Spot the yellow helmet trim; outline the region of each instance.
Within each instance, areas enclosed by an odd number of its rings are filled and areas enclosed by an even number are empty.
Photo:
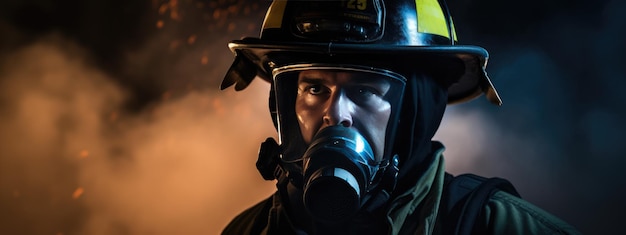
[[[282,24],[283,17],[285,10],[287,2],[288,1],[281,0],[283,1],[279,0],[277,1],[273,1],[271,5],[266,14],[262,29],[275,28],[281,28]]]
[[[450,38],[446,21],[445,16],[439,3],[435,0],[415,0],[416,5],[416,9],[418,28],[418,32],[422,33],[426,33],[438,35]]]
[[[426,33],[438,35],[450,38],[444,13],[437,0],[415,0],[416,5],[417,25],[417,31],[421,33]],[[262,29],[281,28],[286,6],[288,1],[284,0],[274,0],[272,3],[266,14]],[[452,31],[454,40],[457,40],[454,24],[451,22]]]

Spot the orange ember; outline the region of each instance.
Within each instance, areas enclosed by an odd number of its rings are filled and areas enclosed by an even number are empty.
[[[169,2],[169,6],[172,8],[177,7],[178,3],[178,1],[176,0],[170,0]]]
[[[164,4],[163,4],[159,7],[158,12],[160,15],[164,15],[168,9],[168,5]]]
[[[173,21],[174,20],[180,21],[181,19],[179,14],[178,11],[173,9],[170,13],[170,17]]]
[[[84,192],[84,189],[82,187],[79,187],[73,192],[72,197],[73,199],[77,199],[81,197]]]
[[[196,35],[192,35],[188,37],[187,43],[190,45],[194,44],[197,38],[197,36]]]
[[[235,30],[236,26],[236,24],[232,22],[230,24],[229,22],[228,28],[228,32],[233,32]]]
[[[79,157],[80,158],[87,158],[89,156],[89,152],[86,150],[82,150],[81,152],[80,150]]]

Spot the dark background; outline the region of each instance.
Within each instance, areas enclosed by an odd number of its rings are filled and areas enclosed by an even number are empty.
[[[565,220],[586,234],[616,234],[622,231],[623,213],[626,209],[625,162],[624,156],[626,133],[624,87],[626,83],[626,65],[621,56],[626,53],[626,3],[617,0],[607,1],[544,1],[448,0],[460,42],[485,47],[490,51],[488,70],[504,102],[502,107],[493,107],[482,98],[449,108],[458,121],[479,111],[484,128],[473,128],[469,132],[452,134],[466,137],[447,137],[463,142],[475,135],[485,136],[478,151],[472,154],[470,163],[453,169],[470,170],[483,175],[507,177],[518,187],[523,197]],[[215,93],[223,74],[230,64],[232,56],[226,47],[227,41],[245,36],[257,36],[268,1],[199,1],[195,0],[159,1],[32,0],[28,1],[4,0],[0,5],[0,54],[3,62],[10,61],[12,53],[52,35],[79,47],[87,63],[101,71],[129,95],[118,112],[130,115],[144,112],[167,99],[183,98],[191,89]],[[86,220],[83,215],[90,211],[83,206],[65,202],[52,206],[40,202],[44,196],[24,202],[45,210],[60,210],[56,215],[34,216],[8,196],[0,200],[0,234],[79,234]],[[11,188],[25,181],[0,174],[3,191],[11,194]],[[152,44],[149,56],[142,57],[139,65],[129,57],[129,53]],[[185,60],[189,54],[197,54],[195,64]],[[0,151],[5,166],[11,157]],[[118,229],[120,234],[132,234],[132,229]],[[0,103],[6,105],[15,101],[5,97]],[[70,172],[60,180],[73,178]],[[183,63],[191,69],[179,69]],[[160,20],[164,26],[156,27]]]

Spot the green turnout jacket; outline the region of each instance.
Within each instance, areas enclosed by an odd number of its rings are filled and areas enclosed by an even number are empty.
[[[392,201],[386,217],[388,228],[387,234],[422,234],[426,235],[435,234],[442,234],[443,225],[439,216],[440,204],[443,192],[445,169],[442,155],[443,147],[436,152],[432,163],[414,187],[397,197]],[[480,217],[476,221],[477,225],[483,226],[492,234],[516,235],[563,234],[581,234],[576,229],[558,218],[522,199],[499,190],[492,196],[484,207]],[[246,210],[232,220],[223,231],[223,235],[235,234],[239,235],[248,234],[305,234],[293,230],[291,225],[283,210],[279,198],[275,193],[273,196]],[[402,227],[410,223],[417,224],[417,228],[413,231],[407,231]],[[406,219],[411,215],[418,213],[417,219]]]

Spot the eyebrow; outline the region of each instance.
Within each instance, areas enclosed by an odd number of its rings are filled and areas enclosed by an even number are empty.
[[[388,79],[371,76],[357,76],[350,78],[347,84],[357,84],[373,86],[388,85],[391,83]],[[313,84],[325,84],[329,82],[331,83],[334,81],[330,81],[326,78],[319,77],[314,74],[312,75],[308,75],[302,76],[298,78],[298,84],[304,83]]]
[[[390,84],[390,81],[387,79],[383,79],[368,77],[355,77],[351,79],[350,83],[362,84],[375,85],[381,85]]]
[[[298,83],[304,83],[319,84],[323,83],[325,80],[321,78],[303,77],[301,78],[299,78]]]

